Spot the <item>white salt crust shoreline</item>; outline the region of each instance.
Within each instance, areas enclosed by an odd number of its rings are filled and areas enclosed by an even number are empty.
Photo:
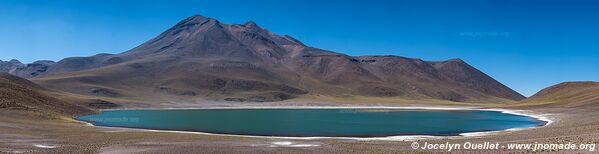
[[[50,149],[58,147],[56,146],[48,145],[38,144],[34,144],[35,147],[41,148],[45,148]]]
[[[369,141],[410,141],[432,139],[461,138],[459,137],[478,137],[490,135],[500,134],[505,132],[509,132],[534,129],[548,126],[554,122],[554,117],[549,118],[550,114],[540,114],[525,110],[512,110],[496,108],[479,108],[457,107],[435,107],[413,106],[406,107],[384,106],[250,106],[246,107],[208,107],[186,108],[140,108],[136,109],[132,108],[124,109],[108,109],[103,111],[122,110],[175,110],[198,109],[393,109],[416,110],[471,110],[492,111],[496,111],[508,114],[518,115],[531,117],[546,122],[546,125],[527,128],[515,128],[499,131],[472,132],[462,133],[458,136],[442,136],[420,135],[406,135],[382,137],[290,137],[268,136],[237,135],[227,134],[221,134],[201,132],[183,131],[162,130],[131,128],[118,127],[96,126],[90,123],[84,121],[80,121],[90,126],[102,128],[106,128],[120,130],[129,130],[151,132],[185,133],[186,134],[213,135],[220,136],[258,138],[275,139],[302,140],[312,140],[327,139],[346,140]]]

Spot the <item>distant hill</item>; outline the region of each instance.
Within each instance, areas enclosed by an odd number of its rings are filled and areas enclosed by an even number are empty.
[[[10,73],[28,78],[46,87],[86,95],[117,98],[135,98],[146,97],[156,101],[169,101],[183,98],[192,100],[197,98],[232,101],[251,101],[256,102],[285,100],[300,97],[314,96],[349,97],[355,96],[396,98],[401,99],[436,99],[460,102],[483,102],[488,103],[507,102],[525,99],[521,95],[461,60],[431,61],[395,56],[351,56],[308,46],[290,36],[274,34],[252,22],[241,24],[225,24],[213,19],[197,15],[183,20],[161,34],[135,48],[120,54],[100,54],[89,57],[79,57],[67,58],[55,63],[22,66],[18,69],[12,69]]]
[[[0,73],[8,73],[21,77],[26,78],[30,78],[46,73],[47,70],[49,66],[53,65],[55,63],[52,61],[37,61],[30,64],[24,64],[17,60],[13,59],[14,60],[6,61],[1,61],[0,59]]]
[[[37,112],[49,116],[65,116],[74,115],[93,112],[92,110],[87,108],[65,100],[63,97],[58,98],[55,94],[60,92],[55,92],[47,90],[27,80],[8,74],[0,74],[0,110],[21,110]]]
[[[599,82],[565,82],[544,89],[529,98],[524,100],[518,104],[527,105],[533,105],[556,106],[564,107],[587,106],[597,106],[599,103]]]

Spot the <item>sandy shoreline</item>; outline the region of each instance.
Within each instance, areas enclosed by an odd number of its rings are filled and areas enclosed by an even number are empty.
[[[67,153],[112,153],[116,152],[127,153],[344,153],[409,153],[448,152],[443,150],[415,150],[409,146],[412,142],[431,143],[495,142],[503,144],[514,143],[588,143],[599,144],[599,112],[598,107],[573,108],[529,107],[522,108],[471,106],[433,105],[429,106],[414,104],[390,105],[384,104],[344,104],[340,105],[323,103],[315,107],[310,104],[292,103],[288,105],[281,103],[272,108],[349,108],[362,107],[371,109],[383,107],[389,109],[421,109],[460,110],[490,110],[529,116],[547,120],[547,124],[543,126],[525,129],[513,129],[495,132],[468,133],[450,137],[420,136],[409,136],[389,137],[382,139],[373,138],[361,140],[357,139],[311,138],[304,139],[298,138],[272,137],[249,137],[233,135],[218,135],[194,132],[151,130],[138,130],[127,128],[113,128],[89,126],[79,121],[50,120],[15,111],[0,112],[0,152]],[[167,108],[156,106],[152,108],[123,108],[127,109],[181,109],[214,108],[266,108],[274,104],[250,105],[246,107],[228,105],[224,107],[207,106],[203,107],[194,106]],[[456,150],[455,153],[535,153],[529,150],[504,150],[499,151],[479,150],[470,151]],[[570,153],[584,153],[589,151],[574,150],[564,151],[548,150],[543,152]]]

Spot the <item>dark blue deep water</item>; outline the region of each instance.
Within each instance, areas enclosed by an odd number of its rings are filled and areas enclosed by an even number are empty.
[[[503,113],[495,111],[461,110],[411,110],[389,109],[187,109],[185,110],[122,110],[104,111],[98,114],[77,117],[78,120],[86,121],[98,126],[103,126],[168,130],[189,131],[226,134],[265,136],[279,136],[302,137],[318,136],[325,137],[375,137],[405,135],[430,135],[443,136],[458,135],[462,133],[472,132],[506,130],[512,128],[525,128],[543,125],[547,123],[531,117]]]

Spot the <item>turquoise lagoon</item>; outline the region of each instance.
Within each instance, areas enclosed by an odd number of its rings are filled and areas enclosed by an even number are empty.
[[[417,110],[395,109],[349,109],[345,108],[333,109],[325,109],[191,109],[169,110],[114,110],[104,111],[98,114],[88,115],[76,117],[76,119],[88,122],[97,126],[119,127],[164,130],[186,131],[223,134],[261,136],[304,137],[378,137],[408,135],[454,136],[462,133],[492,131],[498,131],[516,128],[527,128],[545,125],[546,122],[532,117],[505,113],[498,111],[476,110]]]

